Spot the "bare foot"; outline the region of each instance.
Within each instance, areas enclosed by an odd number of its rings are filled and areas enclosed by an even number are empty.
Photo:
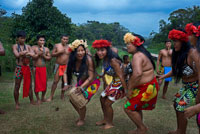
[[[146,134],[148,129],[146,128],[142,128],[144,129],[137,129],[137,134]]]
[[[37,104],[33,101],[31,101],[30,103],[31,105],[35,105]]]
[[[168,99],[164,96],[162,96],[162,99]]]
[[[103,126],[100,128],[107,130],[105,129],[109,129],[115,127],[111,124],[107,124]]]
[[[97,127],[98,126],[107,124],[106,123],[106,121],[104,120],[103,120],[96,122]]]
[[[169,131],[168,134],[180,134],[178,130],[172,130],[174,131]]]
[[[17,105],[15,107],[17,111],[18,110],[20,109],[19,104],[15,104]]]
[[[37,105],[40,105],[42,103],[41,100],[37,100]]]
[[[48,102],[50,102],[54,99],[50,98],[49,98],[45,101]]]
[[[75,124],[78,126],[80,126],[84,125],[84,120],[77,120],[79,121]]]
[[[132,130],[128,131],[128,134],[138,134],[137,128],[136,130]]]
[[[47,99],[43,99],[40,101],[44,102],[47,102]]]
[[[0,110],[0,114],[5,114],[6,112],[2,110]]]

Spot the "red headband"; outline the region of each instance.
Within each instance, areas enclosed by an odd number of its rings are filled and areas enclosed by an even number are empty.
[[[109,47],[111,46],[111,43],[109,41],[105,40],[96,40],[92,43],[92,47],[95,48]]]
[[[133,45],[137,47],[138,46],[142,45],[144,42],[145,41],[141,41],[139,37],[135,36],[135,38],[133,42],[131,42]]]
[[[194,23],[190,23],[186,25],[185,30],[186,31],[188,35],[190,35],[195,34],[198,38],[200,35],[200,27],[199,25],[197,29],[197,27],[192,24]]]
[[[173,30],[170,31],[168,37],[169,39],[174,40],[179,40],[184,42],[188,42],[188,38],[187,34],[181,31],[173,29]]]

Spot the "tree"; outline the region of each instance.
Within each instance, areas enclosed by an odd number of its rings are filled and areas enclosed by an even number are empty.
[[[114,46],[122,47],[124,43],[123,38],[123,37],[126,32],[129,30],[122,26],[117,22],[106,24],[108,23],[101,23],[97,21],[89,21],[85,24],[83,24],[81,25],[76,27],[75,30],[76,32],[74,33],[76,38],[82,39],[86,39],[90,41],[91,42],[97,39],[105,39],[111,41]]]
[[[157,47],[158,48],[163,48],[160,46],[164,46],[163,43],[168,37],[168,34],[170,30],[175,29],[184,29],[187,23],[196,22],[200,20],[200,6],[192,6],[194,7],[184,9],[180,9],[173,11],[170,15],[168,19],[169,23],[166,23],[164,20],[160,20],[159,23],[159,33],[152,32],[151,34],[152,40],[152,44],[151,42],[150,49],[151,47],[153,48]]]
[[[37,34],[43,34],[46,36],[47,40],[47,44],[50,43],[52,44],[56,41],[60,41],[60,37],[62,34],[66,34],[70,35],[71,31],[71,19],[67,17],[67,15],[66,14],[62,14],[57,8],[53,6],[53,0],[32,0],[31,2],[30,0],[26,6],[22,8],[22,15],[14,14],[13,15],[14,23],[13,36],[15,36],[15,33],[19,30],[25,30],[27,33],[27,40],[30,44],[34,44],[35,40]]]
[[[1,17],[7,13],[6,10],[5,10],[1,8],[0,9],[0,17]],[[0,4],[0,6],[1,6],[1,5]]]

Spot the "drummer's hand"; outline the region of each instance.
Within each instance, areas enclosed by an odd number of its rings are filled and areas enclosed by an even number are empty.
[[[82,91],[81,87],[77,87],[75,92],[78,96],[79,95],[83,92]]]
[[[65,91],[66,91],[72,87],[72,85],[67,85],[63,87],[62,90]]]

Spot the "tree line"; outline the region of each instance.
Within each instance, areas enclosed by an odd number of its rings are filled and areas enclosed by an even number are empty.
[[[0,57],[0,63],[5,71],[13,71],[15,64],[15,59],[12,53],[11,48],[12,44],[16,43],[16,32],[20,30],[25,30],[27,34],[27,44],[34,45],[36,44],[36,37],[38,34],[42,34],[46,36],[46,46],[51,50],[54,44],[60,42],[60,36],[63,34],[69,35],[71,42],[76,39],[86,39],[90,45],[96,39],[106,39],[112,42],[113,46],[120,48],[124,45],[123,37],[126,32],[129,32],[129,30],[117,22],[111,23],[101,23],[97,21],[87,21],[86,23],[78,25],[72,23],[70,18],[65,14],[61,13],[53,4],[53,0],[33,0],[28,2],[26,6],[22,8],[22,14],[18,14],[14,13],[10,16],[6,16],[6,11],[0,7],[0,41],[3,42],[4,46],[6,50],[6,57]],[[194,6],[190,8],[180,9],[171,12],[167,22],[163,20],[160,20],[159,25],[159,33],[151,32],[150,36],[146,40],[145,45],[150,49],[155,49],[155,51],[158,51],[164,47],[164,42],[167,38],[169,31],[175,28],[183,28],[187,23],[194,22],[200,20],[200,6]]]
[[[164,20],[163,19],[159,21],[159,31],[158,33],[154,32],[151,32],[150,35],[151,44],[150,44],[149,48],[156,48],[158,50],[162,49],[164,45],[164,41],[168,38],[168,34],[170,30],[175,29],[183,29],[184,31],[185,26],[187,23],[196,22],[200,21],[200,6],[194,6],[192,7],[191,7],[183,9],[179,9],[174,11],[169,15],[168,22],[167,22]]]

